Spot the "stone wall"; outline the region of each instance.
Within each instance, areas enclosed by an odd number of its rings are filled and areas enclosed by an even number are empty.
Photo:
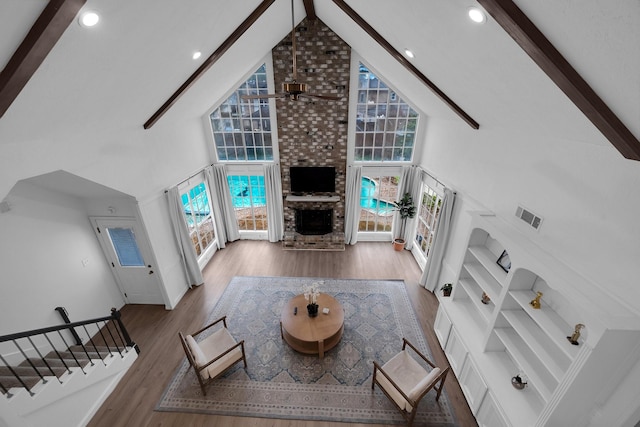
[[[342,100],[334,101],[304,98],[297,101],[286,99],[277,99],[277,113],[279,146],[283,191],[285,198],[290,192],[289,166],[332,166],[336,168],[336,194],[340,197],[340,201],[334,203],[314,202],[284,202],[285,231],[295,231],[295,209],[334,209],[333,232],[344,232],[344,206],[347,148],[348,86],[350,71],[350,47],[318,19],[310,20],[305,18],[296,29],[296,33],[298,82],[307,84],[308,92],[326,95],[343,96]],[[280,92],[282,82],[292,82],[291,33],[272,50],[276,91]]]

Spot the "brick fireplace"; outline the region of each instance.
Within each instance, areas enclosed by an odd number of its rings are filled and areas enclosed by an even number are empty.
[[[350,72],[350,47],[318,19],[310,20],[306,17],[296,29],[298,81],[308,84],[308,93],[339,95],[344,97],[339,101],[277,99],[278,131],[280,162],[284,199],[285,240],[283,246],[287,249],[314,249],[337,250],[344,249],[344,231],[347,143],[348,91]],[[334,166],[336,173],[335,193],[314,194],[308,198],[292,197],[289,173],[290,166]],[[325,211],[332,211],[330,232],[322,234],[300,234],[296,228],[296,211]],[[283,81],[292,81],[291,35],[289,33],[273,50],[274,79],[278,90]]]

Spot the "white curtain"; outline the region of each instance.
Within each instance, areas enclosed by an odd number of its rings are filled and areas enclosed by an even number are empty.
[[[402,198],[405,193],[409,192],[416,207],[420,198],[421,176],[421,172],[419,168],[415,166],[404,166],[402,170],[401,183],[398,195],[398,200]],[[399,214],[395,212],[393,220],[392,228],[394,235],[405,240],[405,249],[411,249],[414,238],[414,230],[417,219],[415,218],[409,218],[406,220],[404,229],[401,236],[400,234],[402,229],[402,221]]]
[[[210,202],[213,214],[214,228],[218,249],[224,248],[227,241],[227,235],[224,224],[224,217],[216,193],[216,184],[215,182],[213,168],[209,165],[204,171],[205,180],[210,194]]]
[[[167,197],[169,210],[169,214],[177,244],[178,249],[186,278],[190,288],[195,285],[200,285],[204,283],[203,277],[198,264],[196,255],[183,212],[183,207],[179,191],[177,187],[173,187],[167,191]]]
[[[280,166],[277,164],[264,164],[264,171],[265,189],[268,229],[268,240],[271,242],[277,242],[283,239],[284,232],[284,221],[282,187],[281,180]]]
[[[449,237],[451,226],[451,222],[455,199],[455,193],[451,190],[445,187],[441,210],[436,228],[434,239],[423,273],[420,280],[420,284],[433,293],[437,286],[437,281],[439,278],[443,259]]]
[[[220,217],[215,219],[219,226],[224,228],[226,237],[226,241],[231,242],[239,239],[240,235],[237,222],[237,219],[233,205],[227,179],[226,166],[223,164],[217,164],[212,166],[212,172],[211,177],[212,181],[207,182],[214,198],[211,202],[219,207],[219,213]],[[217,213],[214,208],[214,215]]]
[[[360,200],[361,196],[361,192],[362,170],[361,166],[349,166],[347,173],[345,199],[345,243],[354,245],[353,244],[357,243],[357,237],[359,224],[359,220],[361,208]]]
[[[405,247],[407,250],[411,250],[413,246],[415,238],[415,230],[418,219],[417,214],[420,207],[422,184],[422,172],[419,167],[413,166],[408,174],[408,181],[404,191],[410,193],[415,206],[416,206],[416,214],[413,218],[409,218],[406,220],[404,233]]]

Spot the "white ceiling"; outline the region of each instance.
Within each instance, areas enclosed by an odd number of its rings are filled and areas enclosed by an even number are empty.
[[[75,138],[109,132],[132,136],[141,131],[142,125],[259,4],[261,0],[191,0],[187,3],[170,0],[88,0],[83,10],[94,9],[102,15],[98,27],[88,30],[73,22],[0,122],[0,144],[20,144],[24,141],[64,140],[72,131]],[[465,15],[474,0],[350,0],[346,1],[399,51],[409,48],[416,54],[413,63],[484,128],[507,128],[545,137],[549,136],[574,142],[604,145],[609,143],[491,17],[484,25],[473,25]],[[639,0],[615,0],[615,5],[599,0],[517,0],[515,1],[611,108],[636,137],[640,137],[640,6]],[[241,80],[290,30],[290,0],[277,0],[240,39],[153,127],[165,130],[172,121],[199,118]],[[431,118],[466,124],[382,49],[330,0],[315,0],[316,15],[349,44],[374,69]],[[0,4],[0,63],[4,65],[44,6],[45,0],[3,0]],[[296,23],[304,17],[303,0],[296,0]],[[133,150],[124,137],[112,150]],[[200,61],[193,61],[190,54],[197,49],[204,53]]]

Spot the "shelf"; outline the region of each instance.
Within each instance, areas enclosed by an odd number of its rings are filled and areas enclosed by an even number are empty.
[[[540,309],[531,308],[530,301],[534,299],[536,295],[533,291],[511,291],[509,294],[513,297],[529,316],[549,337],[571,360],[574,360],[579,351],[579,347],[571,344],[566,338],[573,332],[574,328],[569,326],[557,313],[550,308],[542,301],[542,305]]]
[[[463,267],[482,289],[482,291],[486,292],[492,300],[498,298],[502,289],[500,283],[496,281],[494,277],[488,273],[488,271],[484,269],[482,265],[477,263],[465,263]]]
[[[507,353],[503,352],[488,352],[480,354],[474,357],[479,370],[482,372],[487,382],[488,387],[495,396],[497,402],[502,402],[501,407],[510,422],[509,425],[516,425],[520,427],[530,426],[534,425],[540,411],[542,410],[544,403],[534,389],[528,386],[521,390],[515,389],[511,384],[511,378],[519,373],[517,368]]]
[[[507,274],[497,263],[497,259],[493,253],[489,249],[484,246],[470,246],[468,249],[470,253],[474,256],[502,287],[503,287],[506,280]]]
[[[302,196],[290,195],[286,195],[286,201],[293,202],[332,202],[334,203],[340,201],[340,196],[318,196],[310,195]]]
[[[504,310],[502,314],[531,350],[535,356],[539,358],[543,365],[547,368],[557,381],[560,381],[564,375],[571,361],[553,342],[549,342],[549,338],[543,332],[527,314],[521,310]]]
[[[478,311],[483,317],[485,321],[484,326],[486,326],[491,318],[493,311],[495,306],[491,300],[488,304],[484,304],[481,302],[482,292],[471,281],[463,279],[459,279],[459,283],[466,292],[469,298]]]
[[[529,348],[519,335],[511,328],[496,328],[495,333],[505,345],[506,351],[513,359],[516,365],[520,367],[527,378],[530,386],[534,387],[538,390],[545,401],[548,401],[551,395],[558,383],[542,363],[542,362],[529,352]]]

